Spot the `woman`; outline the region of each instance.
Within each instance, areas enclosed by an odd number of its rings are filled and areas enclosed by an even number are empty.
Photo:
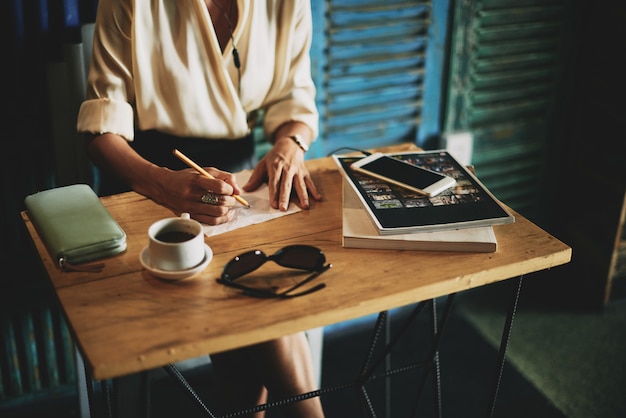
[[[131,189],[178,213],[187,212],[203,224],[214,225],[228,222],[237,203],[231,195],[254,190],[267,181],[271,206],[286,211],[293,191],[301,208],[308,210],[310,199],[322,199],[304,164],[304,154],[316,136],[318,116],[314,100],[315,90],[310,73],[309,49],[312,31],[310,3],[303,0],[143,0],[99,0],[86,99],[79,111],[77,128],[87,134],[86,150],[102,173],[101,194]],[[289,396],[316,389],[305,334],[300,333],[255,346],[212,356],[226,407],[247,407],[265,401],[268,391],[275,397]],[[254,166],[254,143],[249,129],[258,110],[263,110],[263,130],[273,145],[270,151]],[[287,416],[323,417],[320,400],[316,398],[292,404]],[[208,179],[185,167],[171,152],[175,147],[207,169],[216,179]],[[254,167],[250,178],[243,187],[236,183],[232,172]]]

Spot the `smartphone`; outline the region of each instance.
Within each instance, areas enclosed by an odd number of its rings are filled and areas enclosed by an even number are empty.
[[[454,178],[429,170],[414,165],[380,153],[374,153],[354,163],[350,167],[358,172],[360,172],[428,196],[434,196],[455,185],[456,181]]]

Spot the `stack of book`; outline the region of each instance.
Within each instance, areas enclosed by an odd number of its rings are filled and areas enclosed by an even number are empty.
[[[344,176],[343,193],[343,246],[349,248],[369,248],[410,250],[480,252],[496,252],[497,240],[492,225],[514,223],[514,218],[506,209],[471,172],[445,151],[434,151],[391,154],[392,156],[428,169],[456,178],[456,185],[436,196],[428,197],[352,170],[349,165],[363,157],[345,156],[333,156]]]

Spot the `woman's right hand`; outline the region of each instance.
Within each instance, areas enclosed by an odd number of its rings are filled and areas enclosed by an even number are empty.
[[[234,199],[233,194],[240,194],[241,190],[237,184],[233,174],[210,167],[204,169],[216,178],[209,179],[192,169],[177,171],[155,166],[157,170],[162,171],[158,176],[158,192],[153,196],[146,195],[157,202],[171,209],[177,216],[184,212],[189,213],[191,217],[202,223],[210,225],[218,225],[229,221],[233,214],[232,209],[242,205]]]
[[[146,160],[136,153],[124,138],[114,134],[106,133],[89,137],[86,143],[86,150],[91,159],[98,167],[125,182],[135,191],[172,210],[177,216],[186,211],[191,217],[204,224],[216,225],[228,222],[232,217],[232,209],[240,204],[231,196],[242,192],[233,174],[210,167],[205,169],[216,178],[210,179],[191,169],[177,171],[158,166]],[[211,193],[206,199],[202,199],[207,193]]]

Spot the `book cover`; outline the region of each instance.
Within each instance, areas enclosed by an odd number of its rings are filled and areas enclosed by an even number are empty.
[[[477,252],[495,252],[497,248],[497,241],[492,226],[405,234],[391,235],[380,235],[368,216],[356,193],[345,179],[343,185],[343,247],[350,248],[385,249],[410,250],[442,251]]]
[[[513,223],[515,219],[506,209],[470,171],[451,156],[447,151],[435,151],[394,153],[389,155],[419,166],[456,178],[456,185],[433,197],[428,197],[363,174],[358,173],[350,168],[351,163],[363,157],[357,156],[333,156],[352,189],[356,192],[358,197],[380,235],[398,234],[471,228],[500,224]]]

